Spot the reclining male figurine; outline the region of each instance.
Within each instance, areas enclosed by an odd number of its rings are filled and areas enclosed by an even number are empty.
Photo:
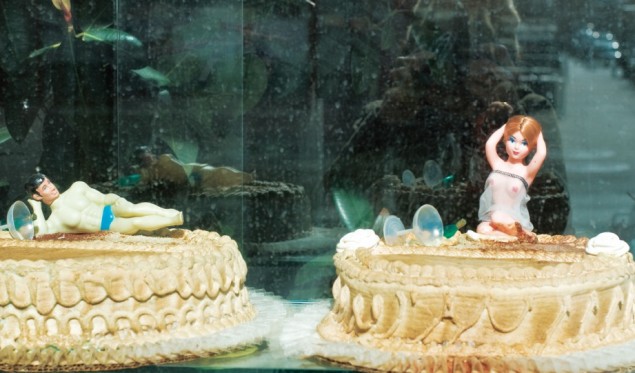
[[[167,209],[145,202],[134,204],[115,194],[104,194],[90,187],[85,183],[80,181],[73,183],[69,189],[61,194],[57,188],[44,174],[39,173],[30,177],[25,186],[27,192],[32,197],[29,201],[37,218],[34,222],[38,234],[67,233],[81,233],[96,232],[106,230],[127,234],[134,234],[141,230],[149,231],[171,226],[183,225],[183,213],[173,209]],[[44,218],[41,203],[43,202],[51,207],[51,213],[48,219]]]

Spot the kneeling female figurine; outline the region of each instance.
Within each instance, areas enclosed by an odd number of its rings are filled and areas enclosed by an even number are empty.
[[[504,235],[517,237],[522,241],[535,241],[535,236],[527,207],[529,199],[528,190],[543,164],[547,154],[547,150],[540,123],[531,116],[517,115],[511,117],[505,125],[495,131],[486,142],[485,151],[487,160],[492,170],[486,181],[484,191],[480,197],[479,214],[480,223],[477,228],[478,233],[489,235]],[[497,146],[502,139],[504,143],[507,156],[504,160],[498,155]],[[533,157],[527,163],[527,157],[535,149]]]

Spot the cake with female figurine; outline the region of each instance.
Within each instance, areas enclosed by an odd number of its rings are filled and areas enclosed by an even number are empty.
[[[438,246],[423,245],[409,232],[391,247],[371,230],[360,230],[343,237],[334,258],[337,278],[333,286],[333,306],[317,326],[319,341],[312,355],[350,366],[391,371],[570,371],[604,371],[635,364],[629,353],[619,354],[635,346],[635,308],[635,266],[627,244],[612,234],[604,233],[593,239],[562,236],[537,235],[532,243],[486,237],[477,233],[457,233],[449,239],[444,238]]]
[[[37,174],[26,185],[37,218],[33,221],[25,204],[17,201],[7,216],[12,234],[0,233],[0,369],[15,371],[60,371],[109,370],[176,361],[220,354],[257,345],[263,341],[271,320],[265,320],[267,312],[258,312],[253,303],[261,301],[262,295],[250,293],[245,286],[247,268],[235,241],[214,232],[169,228],[183,223],[181,212],[147,203],[134,204],[114,194],[103,194],[80,181],[61,194],[45,175]],[[51,214],[45,219],[40,205],[42,201],[51,207]]]
[[[547,149],[542,134],[541,126],[533,117],[518,115],[509,118],[506,126],[501,127],[491,135],[485,145],[485,155],[492,172],[488,175],[484,191],[482,183],[470,180],[455,181],[451,175],[442,180],[441,166],[432,160],[428,160],[424,169],[424,176],[418,178],[409,170],[404,171],[401,179],[395,175],[386,175],[371,186],[373,205],[386,208],[395,215],[405,219],[412,215],[418,207],[424,204],[431,204],[437,207],[444,220],[449,221],[464,218],[471,222],[485,218],[489,219],[493,203],[500,205],[502,201],[493,201],[493,190],[498,186],[507,185],[511,189],[517,188],[516,193],[499,193],[499,198],[516,199],[514,211],[508,211],[527,229],[550,234],[560,234],[566,229],[569,212],[569,198],[563,180],[550,169],[537,172],[544,161]],[[496,149],[504,137],[506,159],[502,160]],[[519,132],[521,140],[515,142],[513,134]],[[486,206],[479,209],[479,202],[485,202]],[[530,150],[535,150],[533,157],[529,157]],[[480,229],[484,229],[489,225],[483,224]],[[427,167],[429,176],[425,173]],[[532,220],[528,221],[531,213]]]
[[[332,287],[333,303],[316,305],[297,314],[288,330],[304,325],[306,345],[294,348],[294,353],[356,368],[385,371],[436,372],[506,371],[539,372],[608,371],[635,365],[635,360],[628,351],[635,346],[635,264],[628,245],[613,233],[603,233],[591,239],[572,236],[535,234],[526,210],[527,192],[546,154],[540,128],[531,117],[512,117],[509,122],[494,133],[487,143],[486,154],[493,171],[487,180],[480,204],[481,220],[476,231],[461,232],[443,223],[440,215],[432,205],[422,205],[415,215],[411,229],[406,229],[395,215],[385,217],[381,238],[371,229],[357,230],[342,237],[333,258],[337,277]],[[503,139],[509,156],[505,160],[496,154],[496,146]],[[285,333],[283,339],[289,348],[296,339]],[[530,163],[524,161],[533,148],[537,151]],[[526,131],[526,126],[534,127],[533,135]]]

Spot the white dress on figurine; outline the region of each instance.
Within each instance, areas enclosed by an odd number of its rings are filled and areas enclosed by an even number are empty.
[[[487,178],[485,185],[485,189],[480,198],[479,209],[479,221],[491,221],[491,213],[495,211],[504,212],[520,223],[523,228],[528,231],[533,231],[533,225],[530,221],[527,203],[530,199],[527,192],[529,186],[526,180],[522,177],[515,174],[497,170],[493,170]]]

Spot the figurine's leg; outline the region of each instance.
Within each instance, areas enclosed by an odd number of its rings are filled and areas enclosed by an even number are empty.
[[[495,231],[498,231],[511,236],[516,236],[518,232],[516,228],[516,226],[514,222],[510,223],[492,222],[490,224]]]
[[[502,231],[494,227],[497,224],[495,223],[490,222],[486,221],[482,221],[477,227],[477,233],[488,235],[509,236],[509,234],[505,233]]]
[[[515,236],[517,232],[516,227],[516,222],[512,216],[504,212],[499,211],[495,211],[491,213],[491,219],[490,226],[494,229],[502,232],[508,235]]]
[[[134,204],[122,198],[112,205],[113,213],[118,217],[133,217],[154,215],[166,217],[173,217],[180,214],[179,210],[163,208],[148,202],[143,202]]]
[[[530,231],[524,230],[519,222],[515,222],[511,224],[494,222],[491,222],[491,226],[494,230],[499,231],[511,236],[517,237],[519,242],[524,242],[533,243],[537,242],[537,238],[536,234]]]
[[[486,221],[482,221],[477,227],[477,233],[484,234],[489,234],[493,233],[494,229],[490,224],[490,222]]]
[[[522,226],[517,221],[516,226],[517,232],[516,236],[517,236],[519,241],[522,242],[534,243],[537,242],[537,236],[534,232],[528,231],[522,228]]]
[[[116,217],[108,230],[126,234],[134,234],[141,230],[152,231],[167,227],[181,225],[183,224],[183,217],[180,212],[173,216],[145,216],[128,218]]]

